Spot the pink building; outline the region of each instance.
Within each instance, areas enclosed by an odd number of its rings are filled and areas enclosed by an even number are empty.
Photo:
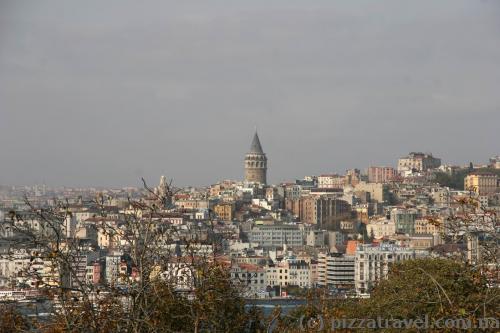
[[[368,181],[372,183],[385,183],[392,180],[397,176],[397,172],[394,168],[390,167],[384,167],[372,166],[368,168]]]

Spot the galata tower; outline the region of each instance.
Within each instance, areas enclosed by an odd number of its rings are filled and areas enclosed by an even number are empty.
[[[251,145],[250,150],[245,157],[245,181],[250,182],[255,182],[263,184],[266,184],[267,180],[266,173],[267,175],[267,158],[262,148],[257,132],[256,131]]]

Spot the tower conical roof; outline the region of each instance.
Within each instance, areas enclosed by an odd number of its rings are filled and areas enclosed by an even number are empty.
[[[252,143],[250,149],[250,153],[263,154],[264,154],[259,138],[257,132],[255,132]]]

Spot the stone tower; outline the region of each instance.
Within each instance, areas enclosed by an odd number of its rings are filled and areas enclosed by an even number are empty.
[[[250,182],[255,182],[263,184],[266,184],[267,178],[266,176],[267,172],[267,158],[264,152],[263,152],[257,132],[256,131],[251,145],[250,150],[245,157],[245,181]]]

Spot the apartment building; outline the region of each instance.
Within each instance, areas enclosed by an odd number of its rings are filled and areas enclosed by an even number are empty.
[[[466,176],[464,180],[464,189],[475,193],[480,196],[490,196],[496,194],[499,188],[498,185],[498,177],[496,174],[488,173],[473,173]]]
[[[301,213],[300,218],[302,222],[317,226],[318,228],[323,229],[336,231],[340,231],[340,222],[343,220],[349,220],[351,217],[351,205],[345,201],[326,195],[320,196],[312,196],[301,199],[302,208],[300,212]]]
[[[326,175],[321,175],[317,177],[318,183],[318,188],[324,188],[324,189],[328,188],[343,189],[345,185],[346,181],[345,177],[337,174],[324,174]]]
[[[257,265],[246,263],[233,263],[230,271],[231,279],[238,285],[244,289],[242,291],[244,295],[252,296],[260,293],[265,291],[268,284],[266,276],[266,269],[263,268]]]
[[[368,182],[373,183],[385,183],[390,181],[394,179],[398,176],[397,169],[396,171],[393,167],[389,167],[371,166],[368,169]]]
[[[411,152],[408,156],[400,158],[398,161],[398,172],[401,173],[410,172],[414,170],[418,172],[421,172],[437,168],[441,165],[441,160],[432,156],[432,154],[428,154],[419,152]]]
[[[357,292],[363,294],[369,292],[377,281],[386,277],[391,266],[393,264],[400,261],[414,259],[417,257],[416,251],[408,248],[398,246],[393,244],[382,243],[377,245],[367,244],[358,244],[355,256],[355,287]]]
[[[431,235],[436,234],[442,231],[442,228],[436,223],[430,223],[431,219],[425,218],[419,218],[415,220],[415,234],[420,235]],[[442,225],[443,225],[443,221],[441,218],[440,220],[436,221]]]
[[[381,202],[379,203],[385,202],[389,200],[389,189],[387,184],[377,183],[371,183],[361,182],[354,187],[354,191],[359,197],[360,192],[364,192],[369,193],[369,199],[372,201]]]
[[[297,286],[305,288],[308,288],[312,286],[313,276],[310,264],[304,260],[292,258],[287,258],[276,265],[267,267],[266,272],[268,284],[271,286]]]
[[[226,221],[232,221],[234,217],[235,209],[235,203],[224,202],[218,204],[214,206],[214,211],[215,213],[221,220]]]
[[[331,289],[342,290],[350,290],[354,288],[355,268],[355,257],[351,255],[347,255],[336,253],[320,253],[318,256],[318,285]]]
[[[391,221],[395,224],[396,231],[402,233],[411,235],[415,233],[415,222],[419,215],[418,210],[414,208],[407,208],[399,207],[397,208],[393,208],[390,212],[390,217]]]
[[[372,236],[376,239],[380,239],[386,236],[394,235],[396,232],[396,225],[394,221],[390,220],[385,217],[376,219],[372,219],[366,226],[368,236]]]
[[[304,231],[297,225],[254,225],[249,233],[249,241],[252,243],[256,243],[260,246],[269,248],[270,247],[281,247],[285,244],[290,247],[294,247],[303,246],[305,242],[305,238]]]

